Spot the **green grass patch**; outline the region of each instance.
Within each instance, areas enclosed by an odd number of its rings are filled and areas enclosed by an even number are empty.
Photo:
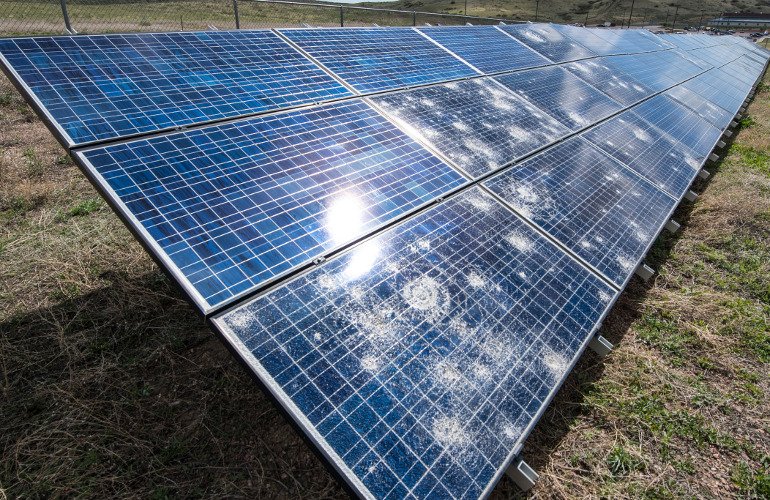
[[[770,175],[770,156],[767,152],[756,150],[755,148],[735,143],[730,148],[730,152],[739,156],[741,163],[750,168],[765,175]]]
[[[770,498],[770,456],[765,456],[761,461],[760,466],[756,469],[752,469],[749,465],[744,462],[739,463],[732,469],[731,479],[745,497],[752,498]]]
[[[29,147],[24,150],[23,155],[26,161],[27,173],[30,177],[37,178],[42,176],[45,172],[45,166],[38,156],[33,148]]]
[[[638,338],[646,344],[659,350],[674,364],[681,365],[688,356],[688,353],[700,345],[697,335],[683,327],[678,326],[674,320],[666,317],[661,312],[656,313],[647,313],[634,325]]]
[[[99,210],[103,205],[102,201],[97,198],[92,198],[79,203],[68,211],[68,215],[75,217],[85,216],[95,212]]]
[[[614,446],[606,458],[607,465],[610,472],[615,477],[627,475],[632,472],[643,468],[643,462],[634,456],[621,446]]]

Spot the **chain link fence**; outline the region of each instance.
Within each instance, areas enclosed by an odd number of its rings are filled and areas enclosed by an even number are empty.
[[[496,24],[500,22],[545,21],[591,25],[632,26],[656,26],[678,29],[708,25],[709,20],[720,16],[719,12],[689,9],[672,4],[664,4],[657,0],[610,0],[602,1],[580,0],[563,1],[549,0],[506,0],[505,4],[496,0],[439,0],[428,5],[438,13],[345,5],[278,0],[0,0],[0,36],[43,34],[138,32],[321,26],[404,26],[477,24]]]
[[[0,0],[0,36],[44,34],[142,32],[243,29],[315,26],[408,26],[430,24],[454,25],[470,23],[475,24],[497,24],[505,19],[450,14],[360,7],[344,5],[308,3],[274,0]]]

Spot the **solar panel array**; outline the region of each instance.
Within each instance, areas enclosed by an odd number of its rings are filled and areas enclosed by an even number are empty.
[[[23,38],[0,40],[2,66],[137,236],[357,494],[375,498],[436,497],[472,498],[487,495],[521,449],[525,439],[763,73],[770,53],[735,37],[654,35],[642,30],[607,30],[543,24],[513,26],[315,29]]]

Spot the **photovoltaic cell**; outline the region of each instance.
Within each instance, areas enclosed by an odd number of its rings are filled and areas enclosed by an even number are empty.
[[[563,67],[600,90],[625,107],[629,106],[654,93],[653,91],[623,74],[606,64],[605,57],[565,64]]]
[[[626,49],[616,47],[606,41],[595,34],[593,30],[569,25],[551,24],[550,26],[555,30],[561,33],[566,37],[598,55],[609,55],[626,53]]]
[[[713,126],[693,112],[665,95],[661,94],[633,108],[637,114],[688,147],[700,156],[706,157],[713,149],[722,134],[721,130]]]
[[[723,129],[731,122],[734,115],[726,110],[711,102],[682,85],[679,85],[665,92],[666,95],[674,99],[678,102],[686,106],[692,111],[719,129]]]
[[[547,24],[523,24],[521,25],[510,25],[500,26],[500,28],[553,62],[559,62],[572,61],[597,55],[561,33],[552,26]]]
[[[262,381],[362,496],[385,498],[476,498],[487,494],[513,458],[530,426],[574,363],[616,292],[476,187],[446,201],[275,290],[216,317],[214,323]]]
[[[402,128],[419,137],[452,160],[467,173],[475,178],[494,170],[567,134],[568,130],[556,120],[528,102],[514,95],[490,79],[483,78],[449,84],[426,87],[405,92],[377,96],[371,100],[394,117]]]
[[[361,93],[366,93],[438,82],[479,74],[445,50],[424,37],[417,31],[411,28],[348,28],[332,29],[313,29],[280,30],[284,35]]]
[[[671,198],[599,151],[582,138],[576,137],[552,147],[483,183],[503,199],[513,208],[597,269],[618,286],[622,286],[633,272],[676,202]]]
[[[680,199],[688,189],[706,158],[695,153],[631,111],[627,111],[585,132],[583,136],[605,152],[630,168],[676,200]]]
[[[513,73],[496,77],[498,81],[523,98],[530,101],[556,118],[564,125],[572,130],[576,130],[592,124],[621,109],[620,105],[582,80],[578,78],[563,68],[552,66]]]
[[[206,32],[46,37],[9,39],[0,40],[0,54],[43,107],[71,145],[115,138],[320,101],[351,95],[349,91],[270,31]]]
[[[530,48],[516,40],[494,26],[458,26],[456,27],[435,27],[421,28],[420,31],[465,60],[476,68],[487,74],[503,71],[547,65],[552,63]]]
[[[241,121],[88,150],[81,154],[95,176],[105,183],[126,212],[145,233],[170,268],[175,271],[204,311],[263,283],[334,248],[367,234],[378,226],[441,195],[465,182],[462,177],[361,101],[346,101],[332,105]]]

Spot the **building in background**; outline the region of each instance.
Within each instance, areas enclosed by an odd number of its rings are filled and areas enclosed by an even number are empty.
[[[727,28],[770,28],[770,14],[760,13],[723,13],[721,17],[713,19],[709,21],[709,26]]]

